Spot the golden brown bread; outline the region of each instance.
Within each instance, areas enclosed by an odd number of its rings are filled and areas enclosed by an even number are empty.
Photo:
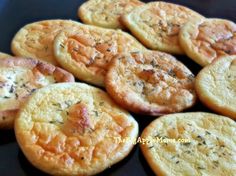
[[[200,112],[186,113],[172,114],[160,117],[149,124],[142,133],[140,147],[148,163],[157,176],[199,176],[203,175],[210,176],[221,176],[225,175],[230,176],[234,176],[236,172],[236,148],[235,150],[236,142],[236,135],[235,137],[236,124],[234,121],[227,117],[209,113]]]
[[[102,27],[115,29],[119,28],[123,29],[124,27],[120,21],[120,19],[121,15],[126,14],[133,10],[134,8],[144,4],[143,2],[136,0],[90,0],[88,1],[87,1],[79,7],[78,11],[78,15],[80,18],[84,23]]]
[[[116,142],[116,138],[124,138],[129,137],[135,140],[138,134],[138,124],[131,115],[116,105],[105,92],[97,88],[81,83],[59,83],[43,88],[34,93],[26,104],[22,108],[15,122],[15,132],[17,140],[23,152],[29,161],[36,167],[52,175],[74,176],[83,175],[94,175],[106,169],[126,157],[134,146],[131,141],[120,143]]]
[[[73,75],[62,69],[41,61],[33,59],[25,58],[15,58],[11,57],[11,58],[0,59],[0,128],[12,128],[15,117],[18,111],[22,105],[27,99],[29,95],[37,89],[54,83],[61,82],[74,82],[74,78]]]
[[[226,57],[219,58],[209,65],[203,68],[198,74],[196,78],[195,87],[198,96],[202,103],[214,111],[226,116],[236,119],[236,56],[228,56]]]
[[[236,56],[236,24],[230,21],[222,19],[194,19],[187,22],[181,30],[179,37],[181,46],[189,57],[201,66],[205,66],[211,63],[215,59],[225,56],[231,56],[229,55]]]
[[[82,25],[80,30],[64,30],[59,33],[54,41],[54,53],[57,60],[62,67],[74,74],[74,76],[83,81],[100,86],[104,86],[104,78],[106,74],[110,60],[117,54],[124,52],[129,52],[133,51],[146,50],[137,40],[127,33],[123,32],[119,30],[106,29],[98,27],[86,25]]]
[[[39,21],[28,24],[24,26],[17,32],[12,40],[11,47],[12,52],[17,56],[36,58],[40,60],[45,61],[54,65],[58,65],[54,56],[53,49],[53,42],[56,35],[63,29],[70,28],[70,29],[75,28],[78,30],[80,29],[80,23],[70,20],[62,20],[59,19],[55,20],[47,20]]]
[[[158,50],[170,53],[177,54],[183,54],[184,52],[180,45],[178,37],[179,31],[182,26],[192,18],[196,19],[203,18],[201,15],[186,7],[180,5],[159,1],[154,1],[156,2],[151,2],[136,8],[126,15],[122,16],[122,21],[135,37],[136,37],[147,47],[151,49]]]
[[[106,89],[113,99],[119,104],[130,111],[137,113],[153,115],[153,116],[181,111],[194,105],[196,99],[196,95],[194,89],[194,76],[188,68],[169,54],[155,51],[146,51],[142,52],[134,52],[118,55],[112,60],[107,73],[105,83]]]

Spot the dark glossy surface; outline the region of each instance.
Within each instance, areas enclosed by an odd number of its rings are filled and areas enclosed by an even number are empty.
[[[77,7],[85,1],[79,0],[0,0],[0,51],[10,53],[10,42],[15,33],[24,25],[31,22],[47,19],[68,19],[79,20],[77,16]],[[5,176],[35,176],[46,175],[31,165],[26,159],[16,143],[13,130],[5,131],[0,130],[0,175]],[[170,0],[167,2],[172,2],[184,5],[191,8],[207,17],[211,17],[226,18],[236,22],[236,0]],[[143,157],[137,145],[127,158],[100,174],[102,176],[128,176],[132,175],[141,176],[153,176],[153,174]],[[198,65],[191,61],[187,57],[181,56],[177,56],[177,58],[187,65],[196,75],[200,69]],[[154,118],[134,115],[139,123],[141,132],[145,126],[149,124]],[[209,111],[199,103],[188,111]]]

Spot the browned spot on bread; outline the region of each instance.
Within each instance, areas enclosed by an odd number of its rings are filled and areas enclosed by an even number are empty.
[[[71,124],[74,131],[75,132],[83,133],[85,130],[91,126],[90,123],[88,111],[86,105],[82,103],[77,103],[79,104],[76,104],[69,109],[69,113],[68,122]]]

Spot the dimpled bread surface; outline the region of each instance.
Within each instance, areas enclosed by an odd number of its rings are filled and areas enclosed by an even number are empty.
[[[196,100],[196,95],[194,89],[194,76],[188,68],[169,54],[155,51],[145,51],[143,52],[133,52],[129,54],[117,55],[112,61],[109,67],[106,77],[105,85],[106,89],[110,95],[118,104],[131,111],[137,113],[146,114],[155,116],[169,113],[178,112],[193,106]]]
[[[18,111],[30,95],[39,88],[58,82],[74,82],[74,78],[73,75],[65,71],[60,68],[54,66],[47,63],[32,59],[20,58],[6,58],[4,59],[0,59],[0,128],[4,128],[4,129],[13,127],[14,120],[16,116]]]
[[[117,106],[108,96],[105,92],[97,88],[81,83],[60,83],[43,88],[34,93],[21,110],[18,117],[15,122],[15,131],[17,140],[23,152],[29,161],[36,167],[52,175],[76,175],[94,175],[106,169],[126,157],[134,146],[130,141],[122,143],[116,142],[116,138],[123,138],[128,137],[136,139],[138,132],[138,124],[130,114]]]
[[[195,88],[199,98],[201,102],[214,111],[219,113],[230,117],[236,120],[236,56],[226,56],[216,60],[211,64],[203,68],[198,74],[196,78]]]
[[[181,46],[189,57],[194,61],[200,65],[205,66],[211,63],[215,59],[226,56],[236,56],[236,24],[230,21],[222,19],[199,19],[197,20],[195,19],[190,21],[181,29],[179,37]]]
[[[207,175],[211,176],[216,175],[221,176],[225,175],[230,176],[234,176],[236,172],[236,159],[235,161],[236,153],[236,135],[235,137],[236,129],[236,123],[228,117],[220,116],[215,114],[200,112],[196,112],[194,113],[182,113],[163,116],[150,123],[144,130],[141,136],[144,143],[140,145],[142,152],[153,171],[159,176],[188,176],[192,175],[197,176]]]
[[[80,27],[80,23],[70,20],[63,20],[57,19],[59,20],[45,20],[31,23],[24,26],[16,33],[12,41],[11,45],[11,49],[13,53],[17,56],[22,56],[34,58],[45,61],[54,65],[58,65],[54,56],[53,49],[53,42],[55,37],[61,30],[67,28],[71,28],[69,29],[76,28],[78,31]]]
[[[104,79],[110,62],[113,57],[117,54],[124,52],[129,52],[142,50],[146,50],[144,46],[141,44],[134,38],[130,35],[120,30],[115,30],[86,25],[83,25],[80,31],[76,30],[65,30],[58,34],[54,42],[54,52],[57,60],[61,66],[75,75],[79,80],[87,82],[96,85],[100,86],[104,86]]]
[[[158,50],[170,53],[177,54],[183,54],[184,52],[180,45],[178,36],[180,28],[188,21],[193,18],[203,18],[201,15],[188,8],[183,6],[165,2],[159,1],[156,2],[151,2],[136,8],[126,15],[122,16],[122,21],[135,37],[136,37],[147,47],[151,49]]]
[[[79,7],[78,11],[78,15],[80,18],[84,23],[102,27],[115,29],[118,28],[124,28],[124,27],[120,21],[120,19],[121,15],[126,14],[133,10],[134,8],[143,4],[145,4],[140,1],[136,0],[91,0],[87,1]]]

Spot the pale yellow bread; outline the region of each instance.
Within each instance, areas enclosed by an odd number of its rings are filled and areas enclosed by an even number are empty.
[[[227,56],[232,55],[236,56],[236,24],[230,21],[222,19],[194,19],[185,24],[181,30],[179,36],[180,43],[185,52],[190,58],[201,66],[205,66],[211,63],[213,60],[223,56]]]
[[[60,83],[43,88],[34,93],[21,110],[18,117],[15,122],[15,130],[16,138],[23,152],[29,161],[36,167],[52,175],[74,176],[83,175],[93,175],[101,172],[126,157],[134,146],[131,141],[120,143],[116,142],[116,138],[124,138],[129,137],[135,140],[138,134],[138,125],[132,116],[122,109],[117,106],[109,97],[105,92],[99,89],[82,83]]]
[[[182,54],[184,53],[179,43],[178,35],[180,29],[185,23],[191,19],[203,18],[201,15],[183,6],[165,2],[159,1],[151,2],[145,5],[138,7],[133,10],[128,14],[122,17],[122,21],[125,25],[133,34],[135,36],[146,46],[150,48],[155,50],[159,50],[170,53],[177,54]]]
[[[112,60],[107,73],[105,83],[106,90],[115,101],[125,108],[132,112],[151,115],[155,116],[169,113],[178,112],[193,106],[196,101],[196,95],[194,89],[194,76],[188,68],[172,56],[168,54],[155,51],[147,51],[143,52],[133,52],[129,54],[118,55]]]
[[[84,3],[79,7],[78,11],[78,15],[80,18],[84,23],[102,27],[109,28],[117,29],[118,28],[124,28],[124,27],[120,21],[120,19],[121,15],[126,14],[133,10],[134,8],[143,4],[145,4],[140,1],[136,0],[89,0]]]
[[[223,57],[216,60],[212,63],[201,70],[198,74],[196,78],[195,88],[198,96],[202,103],[208,107],[216,112],[220,113],[220,114],[228,116],[236,120],[236,56],[226,56],[228,57]]]
[[[81,24],[71,20],[43,20],[45,21],[40,21],[28,24],[24,26],[17,32],[12,41],[11,46],[12,52],[17,56],[24,56],[34,58],[45,61],[54,65],[58,65],[54,56],[53,51],[53,41],[58,32],[66,28],[79,28],[80,25]]]
[[[11,55],[4,53],[0,52],[0,59],[5,58],[11,57]]]
[[[115,55],[124,52],[129,52],[134,51],[145,50],[145,47],[142,45],[134,38],[130,35],[120,30],[115,30],[86,25],[82,25],[80,30],[65,30],[60,32],[57,36],[54,41],[54,49],[55,57],[62,67],[74,74],[74,76],[83,81],[100,86],[104,86],[104,78],[106,74],[109,62]]]
[[[73,75],[59,68],[49,64],[37,60],[22,58],[18,58],[8,57],[10,58],[0,59],[0,129],[8,129],[13,127],[14,120],[18,111],[27,99],[31,94],[33,92],[37,89],[57,82],[74,82],[74,78]]]
[[[236,123],[227,117],[221,116],[215,114],[200,112],[196,112],[194,113],[182,113],[163,116],[155,120],[148,125],[142,133],[141,137],[143,144],[140,144],[142,152],[153,171],[159,176],[204,176],[235,176],[236,170],[236,135],[235,137],[236,129]]]

